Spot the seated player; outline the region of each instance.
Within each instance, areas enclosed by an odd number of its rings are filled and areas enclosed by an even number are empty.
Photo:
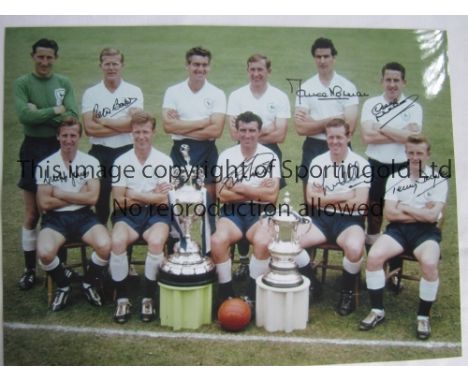
[[[354,290],[359,277],[365,238],[364,229],[364,216],[367,211],[367,205],[370,176],[370,169],[367,161],[355,153],[348,147],[351,137],[349,125],[342,119],[337,118],[328,122],[325,129],[326,139],[329,150],[313,159],[310,165],[308,185],[306,193],[308,205],[311,209],[313,227],[300,238],[300,245],[304,248],[312,247],[326,242],[338,244],[344,250],[341,297],[337,307],[337,313],[343,316],[350,314],[355,310]]]
[[[169,157],[152,146],[152,142],[155,135],[156,119],[148,113],[143,111],[137,111],[132,116],[131,122],[134,148],[119,157],[114,163],[114,168],[119,170],[119,179],[113,179],[113,196],[114,212],[112,216],[113,227],[112,234],[112,246],[110,262],[110,268],[112,279],[116,287],[117,305],[114,320],[119,323],[124,323],[130,318],[130,304],[128,296],[128,277],[129,267],[127,255],[127,247],[141,237],[148,243],[148,252],[146,257],[144,287],[141,311],[141,321],[150,323],[155,317],[154,300],[157,286],[156,279],[159,267],[164,258],[163,250],[170,230],[171,218],[167,205],[168,201],[168,193],[172,188],[169,177],[172,166],[172,161]],[[167,171],[153,171],[158,166],[165,167]]]
[[[439,284],[439,275],[438,268],[440,256],[440,249],[441,233],[437,223],[446,202],[448,188],[447,179],[434,172],[433,168],[427,166],[430,153],[430,146],[426,138],[420,135],[409,137],[406,145],[406,154],[409,161],[409,174],[394,173],[387,181],[385,199],[384,216],[390,223],[383,234],[370,249],[366,269],[366,279],[371,305],[371,310],[367,317],[361,321],[359,328],[363,330],[370,330],[383,321],[385,317],[383,298],[385,282],[384,263],[406,251],[412,252],[420,264],[422,275],[419,286],[419,306],[417,316],[417,327],[416,334],[419,339],[428,339],[431,333],[429,317],[432,304],[436,300]]]
[[[60,144],[60,150],[41,161],[36,169],[36,179],[38,186],[37,199],[38,205],[42,213],[42,221],[37,244],[37,253],[41,266],[52,278],[57,286],[55,297],[52,304],[52,310],[57,311],[63,309],[69,301],[71,292],[70,279],[63,264],[57,255],[59,248],[67,241],[83,241],[94,249],[85,275],[81,284],[81,288],[89,303],[96,306],[102,306],[102,298],[95,289],[108,263],[110,248],[110,239],[107,229],[100,223],[91,208],[96,203],[99,192],[99,163],[95,158],[78,150],[78,145],[82,131],[79,121],[73,117],[68,117],[59,126],[57,138]]]
[[[220,301],[234,296],[231,268],[232,264],[229,248],[245,236],[252,245],[254,252],[249,265],[249,278],[247,292],[247,300],[251,302],[255,301],[256,278],[268,270],[269,258],[268,245],[271,240],[266,222],[259,220],[262,213],[267,205],[276,203],[279,191],[280,167],[277,155],[273,151],[258,143],[262,125],[262,119],[252,112],[245,112],[238,115],[236,122],[237,133],[239,144],[225,150],[221,154],[218,160],[218,168],[219,174],[216,185],[217,196],[223,204],[221,211],[221,216],[216,225],[216,230],[211,239],[211,254],[216,267],[219,284],[218,289]]]

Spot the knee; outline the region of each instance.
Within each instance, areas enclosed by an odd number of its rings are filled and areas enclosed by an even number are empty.
[[[227,236],[223,234],[216,233],[211,236],[211,247],[217,249],[229,246],[229,240]]]
[[[269,257],[270,255],[268,247],[269,247],[271,240],[270,242],[269,238],[261,237],[256,236],[253,241],[254,250],[254,254],[260,259],[265,259]]]
[[[438,278],[438,261],[430,261],[424,260],[422,261],[421,262],[421,270],[423,278],[427,280],[434,280]]]
[[[153,235],[148,240],[148,247],[150,252],[153,253],[159,253],[163,252],[165,243],[167,238],[166,237]]]
[[[355,262],[359,261],[362,257],[364,252],[363,251],[363,242],[362,244],[358,242],[352,242],[348,243],[343,247],[345,254],[349,261],[354,262]]]
[[[109,237],[107,236],[101,236],[100,238],[99,236],[93,246],[94,249],[99,256],[99,257],[107,259],[111,250],[111,241]]]
[[[37,251],[36,253],[38,258],[43,264],[47,264],[51,263],[56,256],[57,252],[57,250],[54,245],[50,242],[44,242],[38,241],[37,247]]]
[[[254,236],[253,241],[254,245],[257,246],[264,248],[268,248],[268,247],[272,241],[271,237],[270,236],[267,232],[263,231],[264,232],[259,232]]]
[[[114,235],[112,236],[111,245],[111,249],[113,253],[118,254],[122,253],[122,252],[126,251],[127,245],[127,236],[125,235]]]
[[[211,238],[211,252],[212,258],[215,263],[220,263],[226,261],[229,257],[228,249],[229,245],[228,238],[223,235],[215,234]]]

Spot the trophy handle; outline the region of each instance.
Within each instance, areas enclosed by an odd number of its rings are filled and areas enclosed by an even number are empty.
[[[262,221],[261,225],[262,223],[263,225],[263,220],[266,220],[266,225],[271,234],[273,234],[276,240],[277,240],[279,235],[279,231],[277,227],[276,227],[271,223],[273,222],[272,215],[267,213],[264,211],[260,216],[260,221]]]

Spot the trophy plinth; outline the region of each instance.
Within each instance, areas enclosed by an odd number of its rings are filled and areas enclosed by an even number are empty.
[[[190,165],[190,158],[188,154],[188,145],[182,145],[181,150],[187,163],[184,173],[177,178],[174,184],[175,190],[170,193],[170,202],[174,218],[178,223],[180,234],[180,240],[174,247],[173,252],[162,264],[160,268],[159,277],[160,282],[165,284],[177,286],[196,286],[208,284],[214,282],[216,275],[215,266],[211,259],[203,255],[202,257],[199,245],[191,239],[192,235],[191,232],[195,222],[202,220],[206,211],[206,190],[203,185],[204,176],[203,170],[193,171]]]
[[[299,274],[297,266],[295,262],[295,258],[302,250],[298,243],[299,239],[297,232],[299,224],[307,223],[311,224],[310,218],[300,216],[294,211],[290,205],[289,193],[286,192],[283,202],[275,215],[268,217],[270,225],[272,224],[274,231],[274,239],[268,248],[271,254],[271,260],[269,266],[270,270],[262,278],[263,283],[270,286],[280,288],[293,288],[299,286],[304,282],[303,277]]]

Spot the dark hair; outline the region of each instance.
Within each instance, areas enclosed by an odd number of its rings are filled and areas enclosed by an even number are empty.
[[[259,116],[249,110],[238,115],[236,119],[235,124],[236,129],[239,129],[239,122],[249,123],[252,122],[257,122],[258,126],[258,130],[261,130],[262,126],[262,120]]]
[[[120,50],[113,48],[104,48],[100,53],[99,59],[102,64],[103,58],[105,56],[113,56],[120,55],[121,59],[120,60],[123,65],[124,61],[124,56],[121,52]]]
[[[327,48],[331,49],[331,53],[333,57],[337,56],[338,53],[334,46],[332,41],[331,40],[326,38],[321,37],[317,39],[316,39],[311,47],[311,53],[314,58],[316,49],[327,49]]]
[[[133,114],[131,118],[131,126],[136,125],[140,125],[148,123],[146,122],[151,122],[152,128],[152,130],[155,130],[156,126],[156,119],[153,115],[148,112],[141,110],[139,110],[134,113]]]
[[[270,70],[271,68],[271,60],[266,56],[258,53],[250,56],[247,61],[247,69],[249,65],[249,64],[255,62],[259,62],[263,60],[265,60],[265,62],[267,70]]]
[[[185,56],[187,65],[188,64],[190,64],[190,58],[195,55],[201,56],[204,57],[208,57],[208,60],[210,63],[211,59],[211,53],[210,51],[199,46],[198,47],[194,47],[187,51]]]
[[[57,56],[58,50],[59,48],[57,43],[55,40],[45,39],[47,38],[42,38],[34,43],[32,46],[32,54],[36,53],[37,48],[41,47],[42,48],[49,48],[53,50],[54,51],[54,55]]]
[[[401,64],[397,62],[391,62],[386,64],[382,67],[381,74],[383,79],[386,70],[400,71],[402,79],[405,80],[405,75],[406,71],[404,66]]]
[[[82,126],[79,120],[76,118],[72,116],[68,116],[64,118],[60,124],[57,131],[57,135],[59,135],[62,128],[65,127],[71,127],[77,125],[79,126],[79,135],[81,138],[82,134]]]
[[[428,140],[424,135],[420,134],[413,134],[415,135],[410,135],[407,139],[407,143],[416,144],[426,144],[428,154],[430,152],[431,146]]]
[[[344,127],[346,136],[349,136],[350,132],[350,127],[348,123],[343,119],[339,118],[335,118],[326,123],[325,128],[326,131],[328,128],[343,127]]]

